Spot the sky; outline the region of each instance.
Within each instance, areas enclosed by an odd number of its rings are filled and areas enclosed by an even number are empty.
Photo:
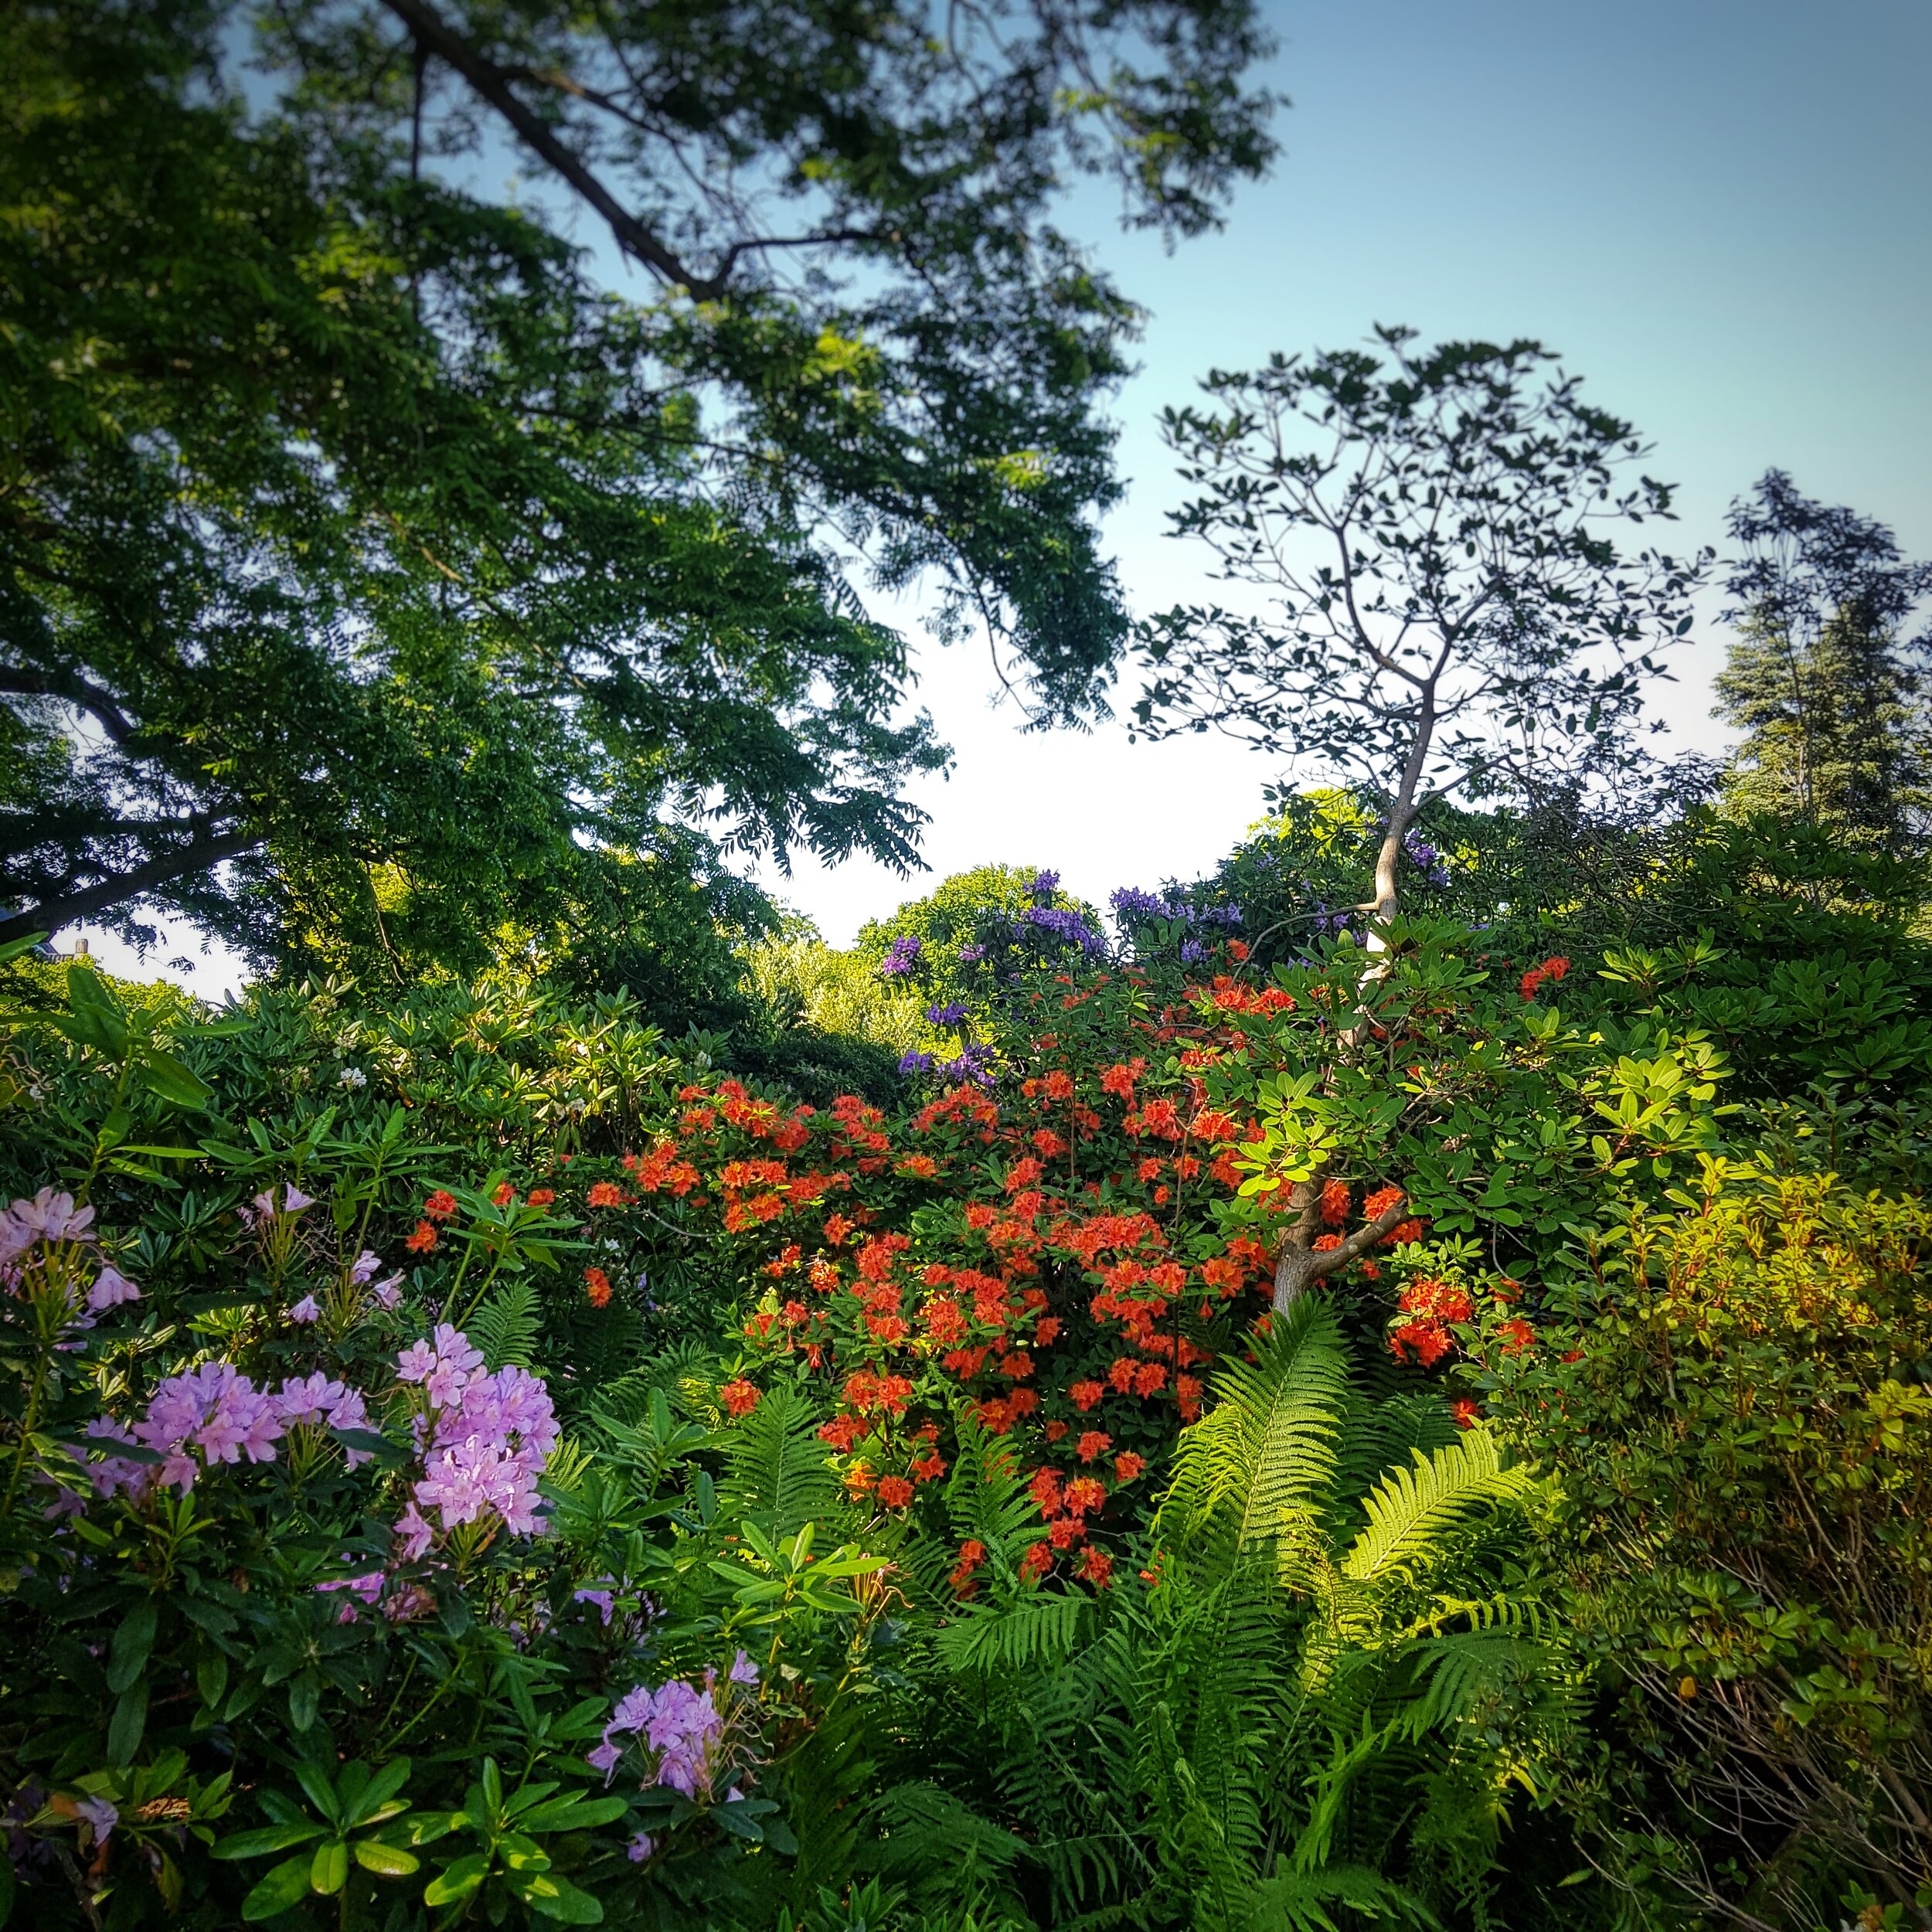
[[[1209,367],[1250,367],[1271,352],[1353,345],[1377,321],[1411,324],[1427,338],[1536,337],[1560,352],[1594,401],[1632,420],[1655,447],[1649,471],[1680,486],[1673,547],[1721,543],[1725,508],[1770,466],[1787,469],[1806,493],[1889,523],[1910,556],[1932,554],[1932,121],[1923,96],[1932,63],[1932,10],[1918,0],[1624,0],[1614,6],[1563,0],[1276,0],[1267,9],[1281,49],[1263,79],[1293,100],[1275,123],[1284,151],[1270,178],[1237,194],[1223,232],[1165,252],[1155,237],[1122,236],[1107,195],[1077,190],[1061,219],[1149,315],[1134,375],[1112,401],[1128,496],[1104,526],[1131,609],[1141,614],[1208,594],[1204,553],[1163,533],[1178,492],[1155,423]],[[1022,734],[979,648],[920,643],[918,696],[957,755],[950,777],[918,784],[930,872],[906,879],[864,861],[759,876],[836,944],[948,873],[989,861],[1053,866],[1081,896],[1206,872],[1255,818],[1279,765],[1222,739],[1131,744],[1120,723],[1077,733]],[[1725,641],[1710,600],[1655,708],[1685,748],[1721,747],[1708,689]],[[210,954],[185,977],[210,995],[236,983],[236,963]],[[143,971],[99,935],[95,950],[116,970]],[[917,633],[916,604],[880,611]]]

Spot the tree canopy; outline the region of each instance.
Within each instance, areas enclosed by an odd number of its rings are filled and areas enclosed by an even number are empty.
[[[1404,834],[1427,799],[1459,788],[1472,795],[1536,795],[1628,764],[1643,682],[1658,671],[1654,653],[1689,627],[1685,598],[1702,566],[1654,550],[1620,550],[1613,529],[1670,516],[1671,490],[1645,475],[1621,485],[1617,475],[1648,454],[1629,423],[1589,403],[1541,343],[1447,342],[1421,352],[1411,330],[1379,328],[1379,355],[1349,350],[1275,358],[1256,373],[1213,372],[1202,386],[1218,408],[1168,410],[1164,432],[1196,496],[1171,516],[1174,534],[1204,540],[1226,579],[1261,589],[1273,607],[1258,614],[1208,606],[1179,607],[1148,622],[1140,638],[1147,679],[1135,715],[1153,736],[1217,729],[1266,750],[1317,756],[1389,798],[1374,903],[1386,917],[1395,909],[1395,870]]]
[[[1932,631],[1908,636],[1915,611],[1932,590],[1932,563],[1907,563],[1889,529],[1845,507],[1831,508],[1803,496],[1785,473],[1772,470],[1732,509],[1728,529],[1741,549],[1726,578],[1737,633],[1717,682],[1718,715],[1745,732],[1725,779],[1726,801],[1740,811],[1761,811],[1838,830],[1902,856],[1932,825],[1932,689],[1927,678]]]
[[[12,420],[0,525],[0,716],[12,776],[0,799],[1,934],[168,904],[267,954],[321,923],[441,957],[507,918],[546,920],[599,889],[608,861],[660,849],[668,824],[706,829],[729,851],[794,847],[913,862],[920,815],[899,797],[906,774],[943,761],[928,720],[909,715],[906,643],[866,614],[858,586],[941,575],[949,624],[986,623],[1006,678],[1043,719],[1093,711],[1125,628],[1091,518],[1113,495],[1108,431],[1095,412],[1135,315],[1048,219],[1067,165],[1114,169],[1134,218],[1185,234],[1209,223],[1226,187],[1267,162],[1266,100],[1240,81],[1263,44],[1245,4],[1034,8],[1012,28],[792,5],[580,10],[325,3],[250,15],[214,0],[48,1],[9,13],[0,136],[0,376]],[[641,294],[611,292],[574,227],[587,214],[651,279]]]

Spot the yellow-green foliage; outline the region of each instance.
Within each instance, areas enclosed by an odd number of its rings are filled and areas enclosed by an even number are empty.
[[[832,948],[811,931],[794,929],[786,934],[760,940],[745,949],[750,988],[778,1015],[829,1032],[860,1037],[900,1053],[920,1045],[924,1032],[924,1003],[916,994],[893,988],[878,977],[876,958],[862,951]]]

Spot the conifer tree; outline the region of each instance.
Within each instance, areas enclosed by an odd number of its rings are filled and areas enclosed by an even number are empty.
[[[1733,755],[1723,786],[1726,804],[1740,815],[1760,811],[1832,829],[1896,853],[1907,850],[1932,828],[1932,695],[1925,662],[1932,631],[1908,635],[1916,607],[1932,590],[1932,563],[1906,563],[1890,529],[1845,507],[1829,508],[1801,495],[1787,475],[1774,469],[1732,510],[1728,529],[1742,549],[1727,578],[1736,634],[1716,685],[1717,715],[1747,734]]]

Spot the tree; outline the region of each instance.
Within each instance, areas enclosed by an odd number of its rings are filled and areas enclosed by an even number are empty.
[[[1421,354],[1407,328],[1378,328],[1386,358],[1352,350],[1274,359],[1257,373],[1211,372],[1202,386],[1222,407],[1167,411],[1163,431],[1196,497],[1170,517],[1174,532],[1209,543],[1225,579],[1260,587],[1275,606],[1259,617],[1213,607],[1179,607],[1144,625],[1138,641],[1148,677],[1134,715],[1152,736],[1217,729],[1267,750],[1315,757],[1367,781],[1386,799],[1371,910],[1385,920],[1397,910],[1396,870],[1405,835],[1425,803],[1451,791],[1534,797],[1628,768],[1642,681],[1659,673],[1653,652],[1689,626],[1684,602],[1702,566],[1648,549],[1626,556],[1610,533],[1615,526],[1670,516],[1671,491],[1645,475],[1619,492],[1614,472],[1647,454],[1628,423],[1590,406],[1540,343],[1449,342]]]
[[[1737,632],[1716,685],[1719,716],[1747,733],[1733,756],[1724,788],[1728,802],[1740,811],[1763,811],[1850,833],[1894,854],[1908,851],[1932,823],[1932,718],[1923,658],[1932,642],[1932,629],[1906,638],[1914,610],[1932,590],[1932,563],[1906,563],[1890,529],[1845,507],[1828,508],[1799,494],[1787,474],[1773,469],[1730,511],[1729,533],[1743,548],[1726,580]]]
[[[887,584],[944,570],[954,624],[984,613],[1041,716],[1074,716],[1096,705],[1124,624],[1090,518],[1115,489],[1096,405],[1134,315],[1046,219],[1060,155],[1128,169],[1141,215],[1182,233],[1206,224],[1229,182],[1264,164],[1264,100],[1237,85],[1261,43],[1242,3],[1039,9],[1030,36],[950,48],[910,19],[772,4],[717,10],[519,9],[311,4],[278,9],[251,51],[238,8],[220,0],[41,0],[0,26],[10,84],[0,121],[0,354],[12,434],[0,520],[0,715],[15,781],[0,797],[0,892],[26,905],[0,934],[169,903],[267,953],[332,922],[360,923],[387,954],[413,917],[430,951],[587,900],[586,870],[654,849],[668,821],[715,828],[726,852],[797,845],[913,863],[920,816],[900,799],[906,774],[943,760],[926,719],[901,716],[910,680],[906,641],[867,617],[849,575],[863,561]],[[581,208],[660,282],[644,300],[607,293],[568,231]],[[509,140],[565,196],[559,207],[488,193]],[[774,200],[800,212],[804,233],[777,238],[757,222]]]

